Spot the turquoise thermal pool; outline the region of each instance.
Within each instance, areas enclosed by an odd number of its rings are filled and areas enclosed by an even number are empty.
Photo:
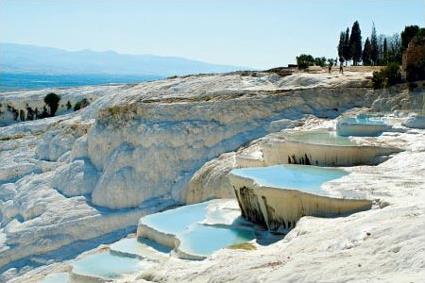
[[[207,256],[220,249],[232,245],[247,242],[253,240],[255,237],[253,230],[234,227],[223,227],[211,226],[199,224],[195,224],[187,231],[180,234],[178,236],[181,241],[179,249],[186,253],[203,256]]]
[[[240,224],[237,218],[231,225],[209,225],[201,223],[207,218],[208,206],[215,201],[211,201],[203,203],[185,206],[146,216],[141,219],[140,223],[149,227],[154,230],[162,233],[174,235],[179,241],[179,245],[177,249],[185,254],[192,255],[196,257],[205,257],[218,250],[226,247],[230,245],[242,243],[255,239],[255,235],[251,226],[243,226],[247,223]],[[211,214],[217,214],[217,210]]]
[[[322,184],[332,180],[337,179],[348,174],[347,172],[341,169],[329,168],[301,165],[286,164],[284,165],[278,165],[266,167],[233,169],[231,173],[238,176],[253,179],[260,185],[265,186],[286,189],[294,189],[309,193],[322,194],[328,194],[321,189]]]
[[[73,268],[72,273],[85,276],[94,277],[108,279],[117,279],[121,277],[126,274],[136,273],[142,269],[142,265],[139,259],[135,258],[126,257],[118,256],[114,255],[109,252],[103,252],[85,256],[78,260],[73,263]]]
[[[69,273],[63,272],[59,272],[61,273],[53,273],[46,276],[41,282],[42,283],[66,283],[71,282]]]
[[[209,202],[206,202],[197,204],[184,206],[162,212],[157,213],[146,216],[141,219],[141,223],[151,227],[160,232],[177,235],[176,234],[184,232],[188,227],[194,223],[202,221],[206,217],[207,209]]]

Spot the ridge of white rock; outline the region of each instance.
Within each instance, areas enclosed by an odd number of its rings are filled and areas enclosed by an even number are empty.
[[[191,76],[133,85],[104,86],[83,88],[72,88],[54,91],[59,94],[83,97],[93,95],[94,99],[89,106],[82,110],[45,119],[15,123],[0,128],[0,272],[10,269],[1,276],[2,281],[52,259],[62,259],[65,248],[74,245],[79,246],[105,235],[110,235],[136,225],[139,218],[143,215],[161,210],[184,200],[192,177],[209,160],[211,174],[221,176],[216,169],[227,170],[227,166],[218,165],[212,160],[223,153],[235,150],[253,140],[275,131],[299,125],[297,120],[310,113],[324,118],[334,118],[343,111],[356,107],[393,108],[398,104],[407,109],[414,101],[406,93],[404,99],[389,103],[384,99],[376,103],[376,97],[393,97],[385,91],[370,90],[369,73],[348,73],[344,76],[323,74],[296,74],[284,77],[271,73],[258,72],[248,75],[236,74]],[[32,98],[33,92],[20,92],[3,96],[25,107],[26,99],[41,101],[50,90],[36,91],[37,98]],[[262,155],[254,150],[243,156],[230,153],[221,158],[230,164],[240,161],[254,163]],[[204,186],[200,186],[192,200],[211,196],[209,190],[203,191]],[[73,256],[69,250],[64,254]]]

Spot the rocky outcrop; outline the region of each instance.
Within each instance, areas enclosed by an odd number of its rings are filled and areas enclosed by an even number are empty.
[[[353,107],[370,105],[374,97],[374,92],[364,88],[333,89],[329,88],[310,89],[291,91],[275,90],[245,89],[232,90],[227,89],[210,91],[206,82],[201,88],[185,89],[190,94],[156,94],[161,89],[155,91],[149,98],[145,97],[123,96],[121,101],[101,111],[95,124],[88,134],[88,149],[89,157],[98,170],[102,172],[98,183],[92,194],[92,200],[97,205],[115,209],[133,207],[152,197],[171,195],[172,199],[182,200],[182,193],[194,173],[206,162],[225,152],[231,151],[252,140],[265,135],[268,130],[277,129],[270,124],[281,119],[296,119],[307,113],[324,117],[334,117],[342,111]],[[220,77],[213,78],[209,77],[200,80],[214,81]],[[265,76],[256,79],[265,79],[271,77]]]
[[[368,74],[361,73],[349,74],[343,77],[332,75],[295,74],[283,77],[276,74],[258,72],[255,76],[236,74],[192,76],[135,85],[95,87],[69,89],[57,93],[61,95],[89,95],[96,93],[97,98],[87,107],[80,111],[45,119],[12,124],[1,129],[0,134],[0,179],[1,192],[0,199],[0,270],[30,262],[36,253],[44,260],[69,256],[72,252],[60,250],[69,245],[82,248],[82,243],[107,235],[122,235],[114,233],[133,227],[141,216],[183,201],[189,181],[203,164],[225,152],[234,150],[254,139],[292,125],[293,121],[308,113],[324,117],[334,117],[343,111],[353,107],[370,105],[376,96],[375,92],[369,88]],[[18,103],[20,97],[30,98],[34,92],[7,94],[8,98]],[[256,155],[247,154],[241,162],[254,162]],[[45,92],[39,91],[35,100],[42,101]]]

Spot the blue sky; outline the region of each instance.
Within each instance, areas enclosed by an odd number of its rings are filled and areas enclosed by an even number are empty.
[[[123,0],[0,0],[0,42],[22,43],[61,48],[69,50],[89,49],[96,50],[114,50],[121,53],[180,56],[215,63],[227,64],[265,68],[283,65],[293,62],[296,55],[300,53],[310,53],[316,56],[335,57],[339,33],[358,19],[363,33],[363,40],[369,34],[374,20],[378,33],[391,34],[401,31],[405,25],[417,24],[425,27],[425,0],[255,0],[153,0],[149,1]]]

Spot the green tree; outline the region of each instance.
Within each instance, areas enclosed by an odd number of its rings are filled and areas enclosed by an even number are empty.
[[[316,57],[314,60],[314,65],[322,67],[325,67],[326,65],[326,61],[328,60],[324,57]]]
[[[355,21],[353,25],[351,30],[350,41],[350,47],[353,63],[356,67],[361,60],[362,54],[362,42],[361,31],[360,26],[358,21]]]
[[[373,24],[371,36],[371,60],[373,65],[377,65],[379,57],[379,52],[378,39],[377,37],[375,25]]]
[[[91,103],[85,98],[81,99],[83,100],[78,101],[75,105],[73,109],[75,110],[73,111],[77,111],[88,106]]]
[[[404,30],[401,33],[401,42],[402,50],[403,52],[406,48],[407,49],[409,42],[418,34],[420,30],[418,26],[416,25],[412,25],[410,26],[406,26]]]
[[[343,63],[344,61],[344,54],[345,36],[345,32],[341,32],[340,35],[339,41],[337,49],[338,51],[338,55],[340,63]]]
[[[389,37],[387,37],[388,46],[387,47],[387,53],[386,62],[395,62],[399,64],[401,64],[402,58],[402,52],[400,35],[396,33],[396,34],[393,35]]]
[[[402,80],[400,70],[400,65],[396,63],[390,63],[384,68],[378,72],[374,72],[373,75],[372,81],[375,89],[379,88],[388,87],[399,83],[403,81]]]
[[[296,57],[297,64],[300,69],[305,69],[315,64],[315,60],[313,57],[313,56],[306,54],[302,54]]]
[[[365,44],[364,45],[362,57],[363,65],[370,66],[372,62],[371,61],[371,53],[372,49],[371,47],[371,43],[369,39],[370,38],[366,38]]]
[[[55,114],[58,108],[59,102],[61,98],[57,94],[53,93],[50,93],[45,96],[44,101],[49,107],[50,111],[49,110],[50,117],[53,117]]]
[[[352,58],[351,48],[350,43],[350,32],[349,28],[347,28],[345,33],[344,40],[344,46],[343,51],[344,59],[346,62],[347,65],[349,60],[350,61]]]
[[[383,44],[383,63],[386,65],[388,62],[388,45],[387,38],[385,38]]]

